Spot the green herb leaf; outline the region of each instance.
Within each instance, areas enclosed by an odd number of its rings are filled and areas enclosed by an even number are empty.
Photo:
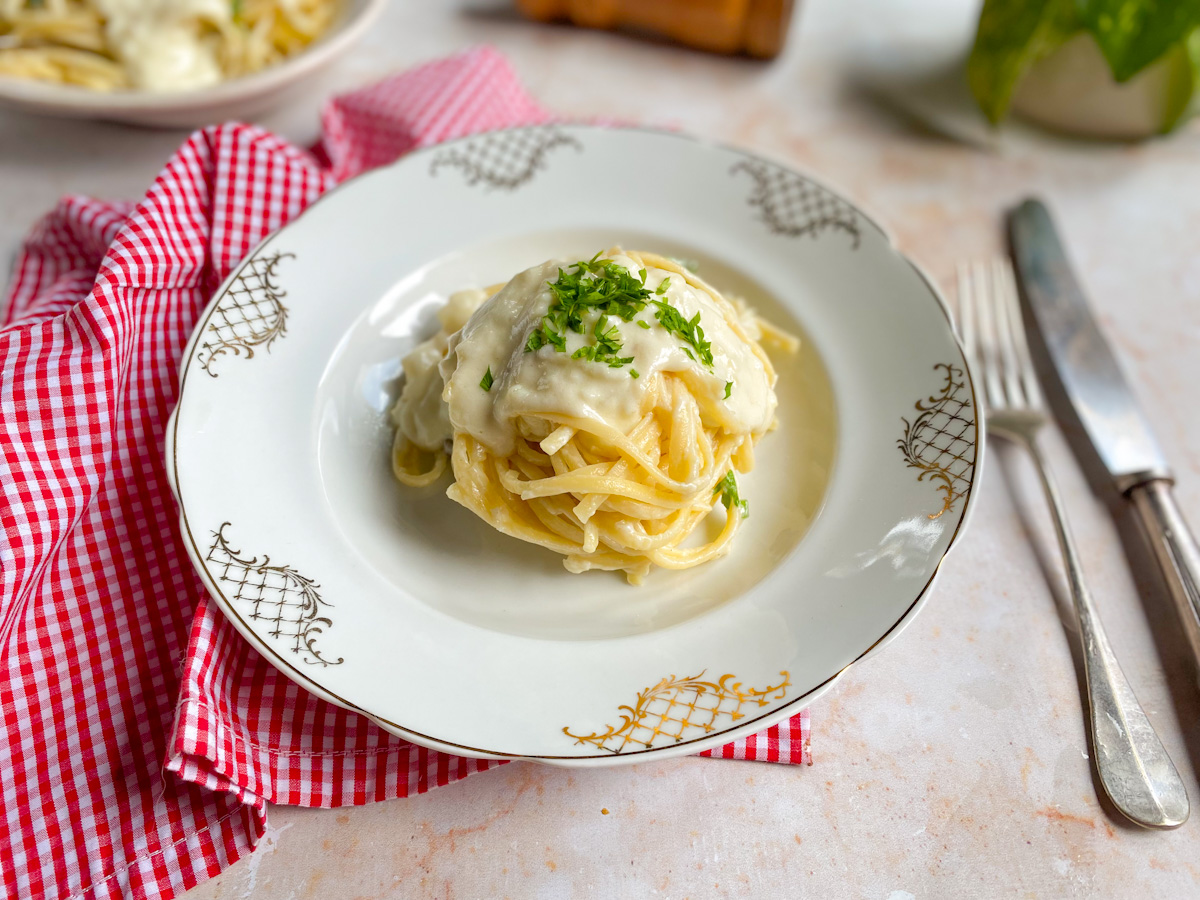
[[[684,347],[684,351],[694,360],[698,357],[691,352],[693,348],[701,362],[711,370],[713,365],[713,358],[711,350],[711,343],[704,339],[704,332],[700,325],[700,312],[696,313],[691,320],[687,320],[678,310],[665,300],[652,300],[657,309],[654,315],[664,329],[680,338],[692,348]]]
[[[735,506],[740,509],[742,518],[748,518],[748,500],[740,500],[738,493],[738,488],[733,470],[729,470],[726,476],[718,482],[714,490],[714,496],[719,494],[721,501],[727,510],[731,511]]]
[[[636,369],[630,369],[630,377],[636,379],[641,377]]]
[[[600,314],[593,328],[593,333],[597,340],[597,346],[601,347],[607,352],[615,352],[621,345],[619,328],[614,324],[609,325],[607,314]]]
[[[730,399],[733,384],[732,380],[725,383],[725,388],[724,399]]]
[[[637,325],[642,328],[647,330],[651,328],[651,325],[645,320],[639,319],[637,321]]]
[[[484,391],[489,392],[494,383],[494,379],[489,366],[479,385]]]

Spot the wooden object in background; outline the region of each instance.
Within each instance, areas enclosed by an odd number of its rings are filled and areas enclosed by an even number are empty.
[[[792,0],[516,0],[518,8],[528,17],[543,21],[567,20],[579,26],[602,29],[627,28],[655,33],[694,48],[725,54],[743,53],[762,58],[772,58],[780,52],[785,42],[793,4]]]

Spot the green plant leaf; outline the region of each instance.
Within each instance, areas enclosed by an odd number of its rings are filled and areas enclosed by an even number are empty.
[[[1067,39],[1083,30],[1091,35],[1104,56],[1116,81],[1125,82],[1165,56],[1171,68],[1163,131],[1170,130],[1190,112],[1200,83],[1200,46],[1195,37],[1200,25],[1200,0],[985,0],[967,69],[968,85],[988,119],[997,124],[1006,114],[1017,86],[1033,63],[1055,51]]]
[[[1196,106],[1197,96],[1200,91],[1200,29],[1194,29],[1186,40],[1168,51],[1167,62],[1169,66],[1167,94],[1161,131],[1165,133],[1172,130],[1189,116]]]
[[[978,25],[975,42],[967,64],[967,78],[971,90],[984,113],[991,122],[998,124],[1007,113],[1016,86],[1032,64],[1052,52],[1081,27],[1074,0],[985,0]]]
[[[1200,0],[1080,0],[1079,13],[1082,23],[1093,36],[1105,57],[1116,80],[1123,83],[1161,57],[1174,45],[1182,43],[1200,23]]]

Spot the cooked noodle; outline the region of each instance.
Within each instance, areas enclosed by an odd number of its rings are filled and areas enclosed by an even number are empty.
[[[545,363],[586,367],[580,377],[595,376],[603,389],[639,392],[637,411],[623,424],[566,402],[527,406],[502,424],[513,431],[510,447],[471,423],[471,410],[455,393],[472,388],[473,372],[461,384],[451,381],[464,360],[453,358],[483,314],[465,318],[467,308],[482,301],[489,291],[455,295],[453,313],[443,316],[443,330],[404,361],[409,380],[393,414],[398,426],[393,461],[397,478],[408,485],[431,484],[441,476],[446,462],[437,427],[420,436],[417,419],[443,416],[441,434],[448,434],[454,482],[446,494],[501,532],[561,553],[568,571],[621,570],[636,584],[655,566],[683,570],[726,554],[744,518],[733,473],[751,471],[756,441],[775,425],[774,371],[760,341],[794,352],[799,343],[738,303],[732,302],[675,262],[656,254],[612,249],[605,256],[632,260],[647,285],[661,273],[703,296],[700,341],[708,331],[715,362],[704,366],[685,344],[643,315],[645,338],[670,351],[682,350],[693,362],[667,364],[655,370],[614,378],[623,368],[570,357],[545,346],[539,350]],[[490,398],[491,385],[476,387],[498,411],[513,396],[524,397],[528,390],[513,373],[513,366],[535,361],[518,349],[517,359],[491,359],[487,379],[495,368],[499,396]],[[719,534],[699,546],[687,546],[687,539],[715,509],[725,516]],[[734,424],[730,397],[740,380],[747,395],[746,424]],[[722,397],[710,389],[710,382],[740,359]],[[630,328],[621,333],[627,349],[644,332]],[[428,362],[441,357],[440,380],[428,376]],[[762,379],[758,394],[751,380]]]

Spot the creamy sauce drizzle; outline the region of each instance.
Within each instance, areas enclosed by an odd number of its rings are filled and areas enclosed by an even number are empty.
[[[110,46],[128,72],[134,87],[147,90],[168,91],[210,86],[222,81],[222,72],[216,53],[216,42],[205,39],[205,30],[232,26],[232,6],[230,0],[92,0],[105,19],[106,33]]]
[[[459,430],[467,432],[499,456],[512,453],[517,436],[516,419],[557,414],[591,419],[628,432],[644,413],[658,373],[678,373],[698,401],[707,425],[735,432],[763,433],[773,425],[776,403],[773,381],[747,341],[734,331],[726,317],[737,315],[733,307],[665,270],[648,267],[644,285],[653,291],[667,277],[671,279],[663,298],[689,320],[697,311],[713,356],[712,370],[689,357],[681,340],[658,324],[651,303],[631,322],[608,318],[620,330],[621,356],[633,356],[633,364],[617,368],[570,356],[576,349],[594,341],[590,330],[599,314],[594,312],[584,317],[585,335],[568,331],[565,354],[547,345],[532,353],[524,350],[530,332],[539,325],[553,298],[547,285],[567,263],[553,260],[520,273],[473,314],[459,332],[421,345],[403,361],[407,382],[393,417],[411,441],[433,450]],[[626,255],[615,255],[613,261],[636,275],[640,267]],[[453,296],[447,310],[458,300],[457,316],[465,309],[467,291]],[[489,368],[495,380],[489,392],[479,385]],[[733,382],[731,397],[725,398],[726,382]],[[435,404],[439,382],[446,386]],[[652,327],[643,329],[636,320],[644,320]],[[430,368],[438,360],[437,378]]]
[[[453,435],[448,408],[443,401],[444,383],[438,366],[446,354],[450,337],[461,329],[486,298],[485,291],[468,289],[453,294],[437,314],[441,328],[438,333],[415,347],[402,361],[405,380],[401,395],[392,412],[393,422],[412,443],[426,450],[439,450]]]

